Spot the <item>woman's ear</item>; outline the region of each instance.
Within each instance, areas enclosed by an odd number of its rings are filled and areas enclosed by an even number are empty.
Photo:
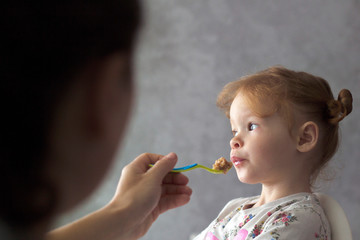
[[[113,160],[121,138],[124,132],[131,105],[131,75],[129,71],[128,56],[120,52],[95,62],[90,63],[76,75],[67,89],[54,112],[54,120],[51,127],[49,137],[48,164],[45,171],[54,183],[56,188],[63,197],[57,206],[57,211],[62,212],[73,207],[91,193],[103,178]]]
[[[309,121],[303,124],[299,129],[297,140],[297,150],[301,152],[308,152],[313,149],[314,149],[318,141],[319,134],[319,130],[318,126],[315,122]]]
[[[120,126],[125,125],[131,103],[132,93],[131,84],[126,82],[132,82],[129,78],[128,67],[129,55],[115,54],[104,59],[95,65],[89,70],[92,80],[87,82],[87,100],[85,108],[86,108],[86,120],[89,133],[98,136],[105,134],[116,134],[116,129],[121,129]]]

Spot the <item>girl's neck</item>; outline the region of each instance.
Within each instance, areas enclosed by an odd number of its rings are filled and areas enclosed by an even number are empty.
[[[298,193],[305,192],[312,193],[311,188],[309,183],[303,184],[304,185],[284,183],[286,184],[280,184],[276,185],[276,186],[263,184],[262,189],[262,191],[259,200],[258,200],[253,207],[257,207],[273,201],[278,199]]]

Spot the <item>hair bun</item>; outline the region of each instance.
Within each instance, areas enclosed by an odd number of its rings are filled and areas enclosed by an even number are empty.
[[[346,116],[351,113],[352,109],[352,104],[353,100],[352,95],[350,91],[346,89],[342,89],[339,94],[338,96],[338,100],[333,99],[328,102],[328,107],[329,123],[333,124],[337,124],[339,122]]]

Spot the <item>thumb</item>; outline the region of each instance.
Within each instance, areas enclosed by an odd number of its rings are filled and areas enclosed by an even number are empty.
[[[169,154],[165,156],[159,160],[154,165],[148,172],[157,177],[162,181],[162,180],[165,176],[167,174],[173,169],[177,161],[177,155],[174,153],[169,153]]]

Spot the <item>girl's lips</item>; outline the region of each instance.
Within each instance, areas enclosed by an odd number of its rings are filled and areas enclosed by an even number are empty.
[[[238,166],[244,161],[246,160],[235,156],[231,156],[231,160],[235,166]]]

